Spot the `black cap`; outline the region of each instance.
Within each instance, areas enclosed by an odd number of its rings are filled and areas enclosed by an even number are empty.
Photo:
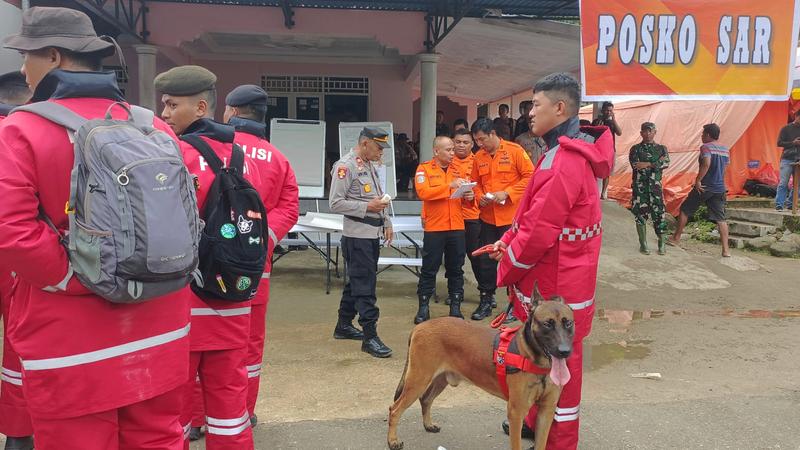
[[[27,88],[28,87],[25,76],[19,71],[14,71],[0,75],[0,87],[5,86],[12,86],[23,87]]]
[[[234,107],[253,104],[267,105],[268,94],[261,87],[250,84],[245,85],[241,85],[232,90],[225,98],[226,105]]]
[[[391,144],[389,141],[389,134],[384,130],[380,128],[374,127],[364,127],[360,134],[360,137],[365,137],[374,141],[379,144],[381,148],[390,148]]]
[[[204,67],[193,65],[186,65],[173,68],[156,76],[154,80],[155,89],[163,94],[178,96],[190,96],[198,94],[202,92],[214,89],[217,78],[213,73]]]
[[[407,140],[409,139],[406,133],[399,133],[396,139],[399,140]]]
[[[657,129],[655,124],[651,122],[645,122],[641,124],[641,131],[650,130],[654,131]]]

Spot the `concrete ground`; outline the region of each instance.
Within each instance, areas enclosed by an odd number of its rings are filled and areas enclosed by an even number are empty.
[[[681,248],[669,248],[667,256],[639,255],[632,215],[614,203],[605,202],[603,249],[597,295],[598,309],[593,331],[586,341],[584,387],[581,409],[581,449],[775,449],[800,448],[800,359],[796,348],[800,329],[800,292],[797,287],[800,261],[735,250],[732,258],[721,260],[717,246],[688,242]],[[291,253],[279,262],[273,272],[264,375],[257,411],[259,426],[254,430],[257,449],[338,449],[369,450],[386,448],[386,415],[405,360],[407,341],[416,309],[416,278],[399,267],[379,275],[380,336],[394,351],[394,357],[380,361],[361,352],[359,342],[332,339],[341,286],[337,279],[330,295],[324,295],[324,262],[312,251]],[[398,432],[407,449],[506,449],[509,443],[499,426],[505,415],[505,403],[464,382],[460,387],[446,389],[433,406],[433,417],[443,428],[437,435],[424,432],[418,405],[405,412]],[[478,301],[473,282],[468,288],[464,313],[471,313]],[[661,380],[633,378],[631,373],[660,372]],[[433,305],[432,316],[446,315],[443,303]],[[202,440],[191,445],[193,450],[205,449]],[[441,276],[438,292],[447,292]]]

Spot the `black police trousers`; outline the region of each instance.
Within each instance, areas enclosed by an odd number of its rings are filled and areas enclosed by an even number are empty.
[[[341,240],[341,247],[346,266],[347,280],[343,290],[338,313],[340,320],[350,324],[358,313],[358,322],[362,326],[365,336],[365,340],[377,336],[376,326],[379,315],[379,309],[376,305],[377,262],[379,257],[380,245],[378,238],[368,239],[347,237],[343,236]]]
[[[480,274],[478,278],[479,291],[484,293],[494,294],[496,290],[497,276],[497,262],[486,254],[480,256]],[[501,238],[510,227],[510,225],[498,226],[482,221],[480,234],[481,246],[493,244]]]
[[[481,228],[481,221],[477,219],[465,220],[465,233],[466,255],[470,260],[473,273],[477,282],[480,280],[481,267],[480,258],[479,256],[473,257],[471,253],[481,247],[481,240],[480,236]]]
[[[462,229],[453,231],[425,232],[423,237],[422,266],[417,292],[418,296],[432,296],[435,290],[436,278],[444,255],[445,269],[445,277],[447,278],[448,294],[452,296],[456,294],[463,296],[463,288],[464,280],[462,267],[465,259],[465,233]]]

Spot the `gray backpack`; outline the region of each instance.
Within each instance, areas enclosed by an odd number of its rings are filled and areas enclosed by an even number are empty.
[[[109,107],[104,118],[88,120],[65,107],[53,102],[40,102],[16,108],[14,112],[24,111],[35,114],[65,127],[74,146],[74,164],[71,174],[70,197],[68,206],[69,234],[63,238],[74,273],[82,284],[98,295],[114,303],[137,303],[178,290],[186,286],[198,264],[198,246],[202,223],[199,218],[193,179],[185,166],[178,144],[166,133],[153,127],[153,113],[143,108],[116,103]],[[116,105],[128,111],[128,120],[112,120],[110,112]],[[49,218],[42,214],[42,219],[55,229]]]

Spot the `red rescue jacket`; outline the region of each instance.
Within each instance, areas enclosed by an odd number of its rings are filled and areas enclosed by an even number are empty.
[[[191,292],[191,351],[222,350],[240,348],[247,345],[250,329],[251,301],[233,303],[226,301],[211,299],[202,299]],[[235,135],[234,127],[215,122],[209,119],[200,119],[189,126],[183,135],[195,135],[205,140],[226,165],[230,159]],[[181,149],[187,169],[197,177],[197,198],[201,218],[205,217],[205,204],[208,192],[215,178],[212,169],[195,148],[181,140]],[[249,158],[244,159],[244,176],[263,197],[265,192],[258,169]]]
[[[236,128],[235,142],[240,145],[249,159],[257,166],[264,189],[262,199],[267,211],[270,241],[267,267],[265,269],[264,277],[269,278],[271,271],[271,262],[274,248],[297,222],[299,214],[299,190],[294,172],[285,156],[275,147],[265,139],[265,125],[251,120],[235,117],[228,122]],[[268,302],[269,294],[266,283],[259,286],[256,296],[252,301],[253,304],[264,304]]]
[[[607,177],[610,172],[614,153],[611,135],[606,127],[580,129],[578,119],[572,118],[544,136],[550,148],[541,159],[520,203],[511,227],[501,239],[509,247],[498,267],[497,286],[513,286],[526,298],[531,298],[535,282],[545,298],[559,294],[574,311],[576,326],[575,339],[579,340],[589,334],[594,310],[597,269],[601,246],[602,214],[597,183],[597,179]],[[518,304],[513,311],[523,322],[528,316]]]
[[[139,304],[113,304],[89,291],[72,276],[67,254],[55,232],[39,219],[39,207],[63,232],[69,228],[65,207],[69,197],[71,172],[73,164],[73,147],[64,128],[31,113],[21,112],[10,115],[0,126],[0,151],[3,156],[0,172],[0,272],[16,271],[18,282],[9,314],[8,337],[22,360],[25,395],[33,416],[44,418],[69,418],[117,408],[157,396],[183,385],[188,377],[189,288]],[[115,101],[124,101],[112,73],[82,73],[54,70],[44,77],[34,94],[34,101],[55,101],[88,118],[101,118]],[[159,119],[154,119],[154,126],[174,137],[170,128]],[[122,119],[125,111],[116,107],[112,112],[113,118]]]

